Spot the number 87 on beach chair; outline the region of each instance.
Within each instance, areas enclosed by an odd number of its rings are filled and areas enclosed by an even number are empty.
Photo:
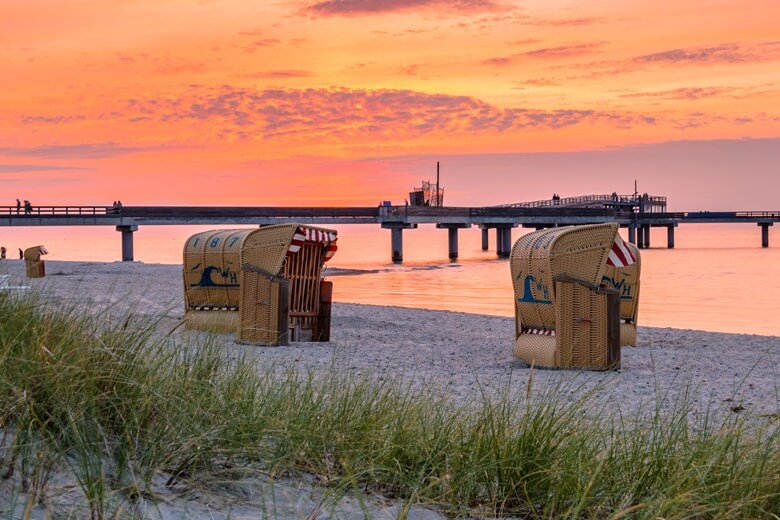
[[[617,232],[617,224],[596,224],[545,229],[522,236],[514,244],[510,257],[510,265],[515,297],[515,331],[514,355],[530,365],[538,367],[597,370],[616,369],[620,367],[619,295],[617,290],[603,286],[602,280],[614,248],[624,245]]]
[[[258,229],[233,229],[208,231],[192,235],[184,245],[184,272],[185,328],[218,332],[234,332],[238,342],[263,345],[285,345],[292,341],[330,341],[330,312],[332,297],[332,283],[322,278],[323,265],[336,253],[337,231],[298,224],[281,224],[262,227]]]

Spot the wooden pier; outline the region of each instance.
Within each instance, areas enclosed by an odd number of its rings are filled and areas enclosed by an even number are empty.
[[[195,206],[37,206],[26,211],[15,206],[0,206],[0,226],[114,226],[121,235],[123,261],[133,261],[133,233],[142,225],[265,225],[294,222],[317,225],[350,224],[374,224],[391,231],[391,257],[394,262],[403,262],[403,231],[416,228],[421,224],[435,224],[438,228],[447,230],[449,258],[458,258],[458,230],[476,226],[482,229],[482,249],[488,250],[490,230],[494,230],[496,252],[499,257],[508,257],[511,249],[511,229],[517,227],[535,228],[609,222],[615,222],[628,230],[629,240],[644,249],[651,246],[651,228],[666,228],[668,249],[675,246],[674,232],[677,225],[689,223],[752,223],[761,228],[761,246],[769,247],[769,228],[776,222],[780,222],[780,211],[694,212],[665,212],[666,199],[662,197],[611,194],[498,206],[481,207],[410,206],[384,205],[373,207],[229,207]]]

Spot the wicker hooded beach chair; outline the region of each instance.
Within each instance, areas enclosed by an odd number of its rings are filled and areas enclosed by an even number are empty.
[[[620,294],[620,346],[637,346],[637,323],[640,281],[641,258],[638,247],[628,242],[623,243],[633,257],[634,263],[627,265],[618,264],[613,266],[608,262],[601,282],[608,287],[616,289]]]
[[[25,266],[26,276],[30,278],[39,278],[45,276],[45,263],[41,256],[48,253],[47,249],[44,246],[40,245],[28,248],[24,250],[23,255]]]
[[[552,368],[603,369],[619,368],[620,360],[617,292],[600,286],[609,255],[617,237],[617,224],[599,224],[545,229],[525,235],[516,240],[511,252],[510,266],[515,296],[516,331],[513,354],[532,366]]]
[[[184,250],[184,283],[186,328],[222,332],[236,332],[237,341],[254,344],[273,345],[286,344],[290,341],[329,341],[332,283],[322,279],[322,267],[336,252],[337,233],[333,230],[298,224],[282,224],[253,229],[214,230],[195,234],[187,240]]]

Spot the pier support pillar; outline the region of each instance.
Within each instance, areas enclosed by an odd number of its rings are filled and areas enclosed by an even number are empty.
[[[391,223],[382,223],[382,228],[391,230],[391,260],[395,263],[402,263],[403,259],[403,229],[417,229],[417,224]]]
[[[482,240],[481,244],[481,248],[483,251],[487,251],[489,247],[489,232],[488,228],[484,227],[481,230]]]
[[[496,253],[499,258],[508,258],[510,255],[512,246],[511,231],[514,225],[508,224],[501,224],[495,226],[496,236]]]
[[[675,227],[678,225],[676,224],[671,224],[667,226],[667,248],[671,249],[675,247]]]
[[[495,227],[496,241],[496,252],[498,257],[503,257],[504,241],[503,228]]]
[[[448,255],[450,260],[456,260],[458,257],[458,228],[448,228]]]
[[[650,248],[650,232],[651,226],[648,224],[643,226],[644,230],[643,234],[643,238],[644,248]]]
[[[511,227],[504,229],[504,238],[505,242],[504,251],[504,258],[508,258],[510,257],[513,244],[512,245],[511,231]]]
[[[636,244],[639,249],[643,249],[644,247],[644,226],[640,225],[636,227]]]
[[[769,227],[774,224],[771,222],[761,222],[757,224],[762,228],[762,239],[761,243],[763,248],[769,248]]]
[[[133,262],[133,232],[137,231],[138,226],[134,224],[132,225],[120,225],[115,227],[117,231],[121,232],[122,248],[122,261],[126,261]]]
[[[458,229],[466,229],[472,226],[471,224],[465,223],[447,223],[443,224],[437,224],[436,227],[440,229],[448,229],[448,251],[450,260],[456,260],[458,257]]]
[[[628,238],[629,242],[635,245],[637,244],[636,231],[636,226],[632,225],[628,225]]]

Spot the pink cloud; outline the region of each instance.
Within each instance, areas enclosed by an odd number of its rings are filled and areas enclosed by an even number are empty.
[[[623,94],[619,97],[626,98],[657,98],[669,100],[696,100],[711,97],[715,97],[734,92],[736,89],[728,87],[686,87],[674,89],[654,92],[640,92]]]
[[[591,54],[596,49],[603,44],[599,42],[590,42],[581,44],[553,47],[541,48],[521,53],[514,54],[509,56],[488,58],[482,61],[482,64],[497,67],[505,67],[513,65],[519,61],[527,59],[541,59],[545,60],[558,59],[562,59]]]
[[[241,47],[243,51],[248,53],[252,53],[256,51],[261,48],[275,46],[280,44],[280,40],[276,38],[264,38],[255,40],[247,44],[242,45]]]
[[[561,19],[550,19],[530,20],[524,23],[529,25],[552,26],[583,26],[606,23],[607,21],[605,18],[589,17],[587,18]]]
[[[719,63],[741,63],[771,61],[780,60],[780,42],[775,41],[771,42],[751,43],[727,43],[709,46],[675,49],[634,57],[633,62],[640,64],[707,65]]]
[[[349,17],[378,15],[404,11],[417,11],[424,10],[457,15],[504,11],[512,7],[490,0],[324,0],[305,7],[301,12],[306,15],[318,17],[341,16]]]
[[[537,49],[520,54],[520,56],[524,57],[544,59],[558,59],[591,54],[593,50],[601,46],[603,43],[595,42],[581,44]]]
[[[400,140],[412,139],[431,133],[446,135],[470,135],[476,132],[504,132],[527,128],[556,129],[583,124],[605,124],[619,128],[655,124],[654,119],[635,114],[588,110],[540,110],[524,108],[501,108],[472,97],[422,93],[408,90],[363,90],[343,88],[279,89],[257,90],[229,87],[212,89],[193,88],[185,95],[175,99],[134,100],[128,104],[129,116],[153,114],[161,122],[173,124],[190,120],[198,120],[220,129],[220,137],[246,138],[252,136],[268,139],[308,139],[314,136],[322,142],[348,143],[357,138],[380,141],[389,138]]]
[[[309,77],[313,76],[312,72],[303,70],[290,69],[288,70],[282,70],[262,71],[251,73],[242,74],[241,77],[250,78],[266,79],[271,78],[288,78]]]

